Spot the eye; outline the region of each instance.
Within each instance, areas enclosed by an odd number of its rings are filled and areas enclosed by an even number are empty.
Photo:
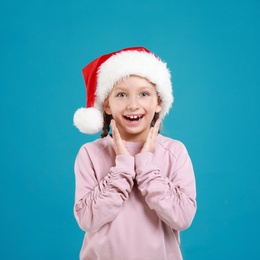
[[[143,97],[149,96],[149,93],[147,92],[142,92],[141,91],[140,96]]]
[[[117,97],[126,97],[126,94],[122,92],[121,92],[117,94]]]

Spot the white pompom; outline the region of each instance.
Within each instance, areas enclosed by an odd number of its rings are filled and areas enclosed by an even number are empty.
[[[101,111],[95,108],[80,108],[75,112],[73,120],[74,121],[74,125],[78,128],[80,132],[88,134],[94,134],[98,132],[102,129],[103,125],[103,116]]]

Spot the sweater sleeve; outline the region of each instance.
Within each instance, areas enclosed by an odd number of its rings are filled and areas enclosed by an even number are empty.
[[[101,160],[97,169],[104,171],[104,177],[101,181],[97,181],[95,169],[86,148],[82,146],[77,156],[75,162],[75,175],[76,189],[75,196],[74,215],[81,229],[88,232],[95,232],[107,223],[111,222],[117,215],[123,203],[129,196],[129,194],[133,186],[133,179],[135,175],[134,168],[134,157],[127,155],[122,155],[116,156],[115,162],[115,166],[108,169],[104,167]]]
[[[175,162],[173,167],[170,167],[173,172],[166,174],[162,173],[158,165],[160,165],[153,157],[153,153],[141,153],[136,155],[136,164],[137,182],[140,190],[150,208],[156,211],[159,218],[172,228],[179,231],[189,227],[194,217],[196,210],[196,194],[194,173],[191,161],[184,145],[182,145],[177,156],[173,156],[171,160]],[[171,176],[169,178],[163,176]]]

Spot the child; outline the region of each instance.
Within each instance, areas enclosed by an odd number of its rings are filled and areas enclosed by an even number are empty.
[[[87,108],[78,109],[74,116],[74,123],[81,132],[91,134],[103,130],[101,137],[93,142],[83,145],[78,154],[75,163],[76,188],[74,213],[79,226],[86,232],[79,258],[85,260],[145,260],[182,259],[180,248],[180,237],[179,232],[189,227],[194,217],[196,210],[196,195],[195,182],[192,164],[184,145],[180,142],[158,134],[161,121],[168,112],[173,102],[172,88],[169,71],[165,63],[148,50],[142,47],[134,47],[101,56],[93,61],[83,69],[84,78],[87,89]],[[112,135],[108,134],[112,126]]]

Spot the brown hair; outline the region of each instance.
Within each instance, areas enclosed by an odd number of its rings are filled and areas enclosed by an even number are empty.
[[[109,133],[110,129],[110,123],[112,119],[112,115],[109,115],[104,112],[103,113],[103,126],[102,130],[101,137],[102,138],[106,137]],[[154,126],[156,121],[157,121],[159,117],[159,113],[155,113],[155,114],[151,123],[151,127],[153,127]],[[160,129],[159,132],[160,134]]]

